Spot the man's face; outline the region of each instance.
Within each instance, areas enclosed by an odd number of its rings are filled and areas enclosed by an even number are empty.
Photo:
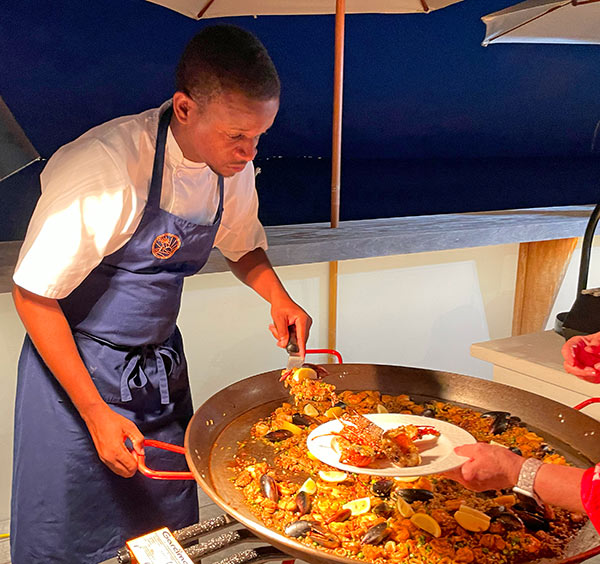
[[[279,98],[263,101],[252,100],[237,92],[225,92],[215,97],[202,108],[191,98],[178,91],[173,98],[176,117],[179,123],[173,123],[173,133],[186,158],[193,161],[206,163],[213,171],[226,177],[232,176],[244,169],[247,163],[255,157],[260,136],[270,128],[276,116],[279,106]]]

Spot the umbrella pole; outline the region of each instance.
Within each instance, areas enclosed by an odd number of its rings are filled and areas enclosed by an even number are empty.
[[[345,10],[345,0],[336,0],[335,33],[334,78],[334,88],[332,142],[331,223],[331,228],[337,228],[339,223],[341,164],[342,121],[344,58]],[[331,261],[329,265],[329,300],[328,323],[328,349],[336,349],[337,333],[337,307],[338,265],[337,261]]]
[[[345,7],[345,0],[336,0],[335,35],[334,87],[332,142],[332,171],[331,194],[331,228],[337,228],[339,221],[341,165],[342,121],[343,89],[344,59]]]

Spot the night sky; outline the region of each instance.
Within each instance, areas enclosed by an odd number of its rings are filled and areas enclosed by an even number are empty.
[[[515,3],[507,0],[467,0],[428,15],[347,15],[346,32],[341,220],[598,202],[600,194],[600,139],[593,145],[593,135],[600,116],[600,46],[564,45],[480,45],[485,31],[481,16]],[[173,93],[173,71],[184,45],[202,27],[218,22],[236,23],[255,33],[267,47],[279,71],[283,86],[280,112],[271,131],[261,141],[256,165],[262,169],[257,181],[264,224],[328,221],[329,209],[334,16],[262,17],[196,21],[144,0],[58,0],[54,2],[23,0],[4,4],[0,13],[1,95],[39,152],[45,157],[92,126],[115,117],[157,106]],[[0,184],[3,200],[0,239],[21,239],[38,192],[34,179],[40,168],[35,165]]]

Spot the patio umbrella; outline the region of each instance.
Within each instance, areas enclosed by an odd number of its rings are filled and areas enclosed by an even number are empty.
[[[600,44],[600,0],[528,0],[482,17],[486,27],[486,34],[482,43],[483,47],[493,43],[543,43]]]
[[[336,12],[336,6],[332,0],[189,0],[148,0],[164,6],[195,19],[220,17],[269,15],[299,15],[332,14]],[[346,0],[345,13],[410,13],[427,12],[445,7],[461,0]]]
[[[451,5],[463,0],[334,0],[266,0],[148,0],[195,19],[221,17],[271,15],[302,15],[335,14],[334,92],[333,109],[332,143],[331,204],[331,228],[337,228],[339,223],[341,164],[343,77],[345,13],[383,13],[387,14],[410,13],[425,13]],[[329,262],[329,328],[328,349],[336,349],[337,300],[337,278],[338,268],[337,261]]]

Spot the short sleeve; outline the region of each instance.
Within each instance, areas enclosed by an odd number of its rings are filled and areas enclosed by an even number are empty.
[[[600,533],[600,463],[595,466],[586,470],[583,476],[581,484],[581,498],[583,506],[588,516],[592,522],[596,530]]]
[[[227,259],[237,261],[247,253],[257,248],[268,249],[266,234],[258,216],[258,209],[259,203],[254,180],[254,168],[252,163],[248,163],[244,170],[236,175],[225,180],[225,196],[223,216],[215,241],[215,245]]]
[[[65,297],[85,279],[104,257],[121,247],[129,238],[141,216],[135,191],[115,161],[104,146],[96,139],[80,139],[61,148],[50,160],[41,175],[42,193],[31,218],[13,278],[16,284],[36,294],[57,299]]]

